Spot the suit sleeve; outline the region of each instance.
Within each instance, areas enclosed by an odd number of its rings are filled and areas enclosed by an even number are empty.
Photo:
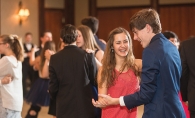
[[[53,58],[53,57],[52,55],[50,59],[49,70],[49,75],[50,79],[49,84],[49,93],[51,98],[54,99],[56,98],[58,91],[59,87],[59,83],[57,77],[54,67],[55,62]]]
[[[185,54],[185,50],[183,45],[182,43],[179,49],[181,61],[182,67],[182,74],[180,80],[180,89],[183,102],[184,101],[188,101],[187,94],[188,96],[187,85],[188,87],[189,74],[189,70],[186,57]]]
[[[152,50],[148,49],[145,49],[142,56],[143,58],[143,64],[141,78],[140,91],[139,91],[135,93],[130,95],[124,96],[124,101],[127,108],[130,109],[136,107],[140,105],[149,103],[153,98],[157,88],[157,76],[159,73],[159,65],[155,55],[154,55]]]

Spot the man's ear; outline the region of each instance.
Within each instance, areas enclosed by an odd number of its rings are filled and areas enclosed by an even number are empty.
[[[60,38],[60,41],[63,42],[63,40],[64,39]]]
[[[146,24],[146,27],[147,33],[152,32],[152,27],[148,24]]]

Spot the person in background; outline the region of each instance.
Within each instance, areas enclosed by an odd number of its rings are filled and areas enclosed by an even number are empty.
[[[190,118],[195,118],[195,87],[194,89],[195,83],[195,50],[195,37],[190,37],[189,39],[182,42],[181,43],[179,50],[181,59],[182,66],[182,70],[181,83],[180,89],[182,98],[183,101],[187,103],[185,104],[188,105],[188,108],[190,112]]]
[[[29,63],[29,58],[31,51],[31,49],[35,47],[35,46],[32,42],[32,33],[28,32],[27,32],[24,37],[23,50],[24,48],[24,61],[22,63],[22,74],[23,80],[22,78],[23,86],[23,96],[27,96],[26,95],[28,91],[27,88],[28,86],[27,81],[29,78],[31,84],[33,80],[33,68]],[[30,85],[29,86],[30,88]]]
[[[98,76],[98,93],[101,94],[108,94],[112,97],[118,97],[123,96],[128,94],[132,94],[137,91],[139,91],[139,82],[140,84],[139,74],[141,70],[142,62],[140,59],[135,59],[134,54],[133,56],[132,41],[130,35],[126,29],[119,27],[117,28],[116,28],[110,32],[104,57],[102,62],[103,66],[99,69]],[[102,117],[100,118],[120,118],[118,117],[125,118],[136,118],[137,116],[137,107],[133,108],[130,110],[126,109],[128,108],[121,107],[119,105],[115,106],[109,106],[102,109]],[[100,96],[97,102],[100,103],[103,101],[101,97]],[[93,101],[94,105],[96,104],[94,100]]]
[[[4,54],[4,55],[0,60],[0,118],[21,118],[21,114],[23,103],[22,81],[22,68],[23,54],[23,50],[19,40],[17,36],[15,35],[1,35],[0,38],[0,54]]]
[[[33,50],[35,53],[36,54],[32,57],[31,57],[29,61],[30,65],[31,65],[35,64],[33,63],[36,57],[40,55],[41,52],[44,47],[45,43],[48,41],[52,41],[52,33],[50,31],[46,31],[42,33],[40,39],[41,43],[39,47],[38,48],[35,46],[30,50]],[[30,55],[32,55],[31,53]]]
[[[177,35],[173,32],[171,31],[166,31],[162,33],[166,38],[174,44],[177,48],[178,50],[180,43],[180,42]]]
[[[95,60],[96,58],[97,67],[99,68],[100,65],[101,67],[101,63],[104,53],[97,44],[94,37],[92,32],[90,28],[84,25],[80,25],[77,29],[78,29],[78,36],[76,41],[76,45],[80,48],[82,48],[84,50],[88,50],[88,49],[93,51],[94,52]]]
[[[58,51],[62,51],[60,50],[64,49],[65,45],[66,46],[62,40],[61,38],[58,46]]]
[[[86,52],[90,52],[87,50],[91,50],[94,54],[96,62],[97,68],[98,68],[103,65],[101,63],[104,53],[97,44],[95,40],[94,36],[91,30],[88,26],[83,25],[79,25],[81,26],[77,27],[78,31],[78,36],[76,41],[76,45],[80,48],[83,48],[81,49],[88,51]],[[97,83],[95,83],[95,86],[92,86],[93,90],[93,96],[96,101],[98,97],[97,87]],[[99,108],[95,108],[96,116],[96,118],[100,118],[101,116],[101,109]]]
[[[33,66],[35,65],[35,59],[38,55],[39,57],[42,50],[43,49],[46,42],[48,41],[52,41],[52,33],[49,31],[45,31],[41,36],[40,41],[41,39],[41,43],[39,47],[38,48],[36,47],[32,48],[31,51],[29,61],[30,65]],[[34,83],[39,77],[38,71],[35,71],[34,69],[33,74],[33,79],[31,85],[31,87]]]
[[[52,33],[49,31],[45,31],[45,33],[44,31],[42,35],[41,33],[41,39],[40,37],[41,42],[40,46],[37,48],[35,47],[31,49],[30,57],[29,62],[31,66],[33,66],[34,71],[32,72],[34,73],[33,76],[32,86],[34,86],[34,83],[38,80],[40,79],[39,73],[38,69],[35,68],[37,64],[36,58],[38,57],[38,59],[40,55],[42,51],[42,50],[44,47],[46,42],[51,41],[52,41]],[[34,117],[35,118],[37,117],[39,112],[41,108],[40,105],[36,105],[36,102],[35,104],[31,104],[31,106],[27,113],[26,118]],[[33,96],[29,97],[30,93],[28,93],[25,97],[25,99],[31,99],[27,101],[32,102],[31,98],[32,99],[34,97],[31,97]],[[30,91],[34,91],[31,87]]]
[[[46,58],[45,53],[48,51],[52,53],[53,55],[55,52],[55,43],[51,41],[47,41],[44,46],[44,47],[41,52],[40,56],[37,56],[34,63],[34,69],[39,72],[39,77],[35,82],[31,88],[25,99],[27,103],[31,103],[31,107],[29,109],[27,114],[25,118],[37,118],[38,116],[38,114],[41,108],[41,106],[49,106],[49,102],[50,102],[48,90],[49,78],[49,70],[48,68],[49,64],[49,60]]]
[[[98,30],[99,26],[99,21],[96,17],[90,16],[88,17],[87,17],[81,20],[81,24],[84,25],[88,26],[90,28],[94,35],[96,41],[99,47],[104,51],[106,48],[106,46],[105,41],[101,41],[97,36],[96,34]]]
[[[184,110],[178,95],[180,88],[181,66],[181,62],[178,50],[171,42],[167,40],[161,32],[161,25],[159,16],[157,12],[153,9],[143,9],[136,13],[131,17],[129,26],[134,35],[134,40],[138,40],[144,49],[142,56],[142,70],[141,76],[140,91],[135,92],[135,93],[119,97],[111,97],[108,95],[100,95],[106,103],[102,104],[95,103],[96,106],[107,105],[105,106],[116,105],[125,106],[129,109],[131,109],[143,104],[144,104],[144,109],[143,118],[185,118]]]
[[[52,99],[56,99],[56,117],[59,118],[93,118],[95,117],[95,113],[94,108],[91,102],[93,95],[92,96],[92,91],[91,84],[94,85],[94,83],[97,71],[94,55],[83,50],[76,46],[76,40],[78,35],[76,27],[75,27],[69,23],[62,28],[60,37],[66,45],[63,50],[62,50],[55,54],[51,56],[50,60],[49,71],[50,82],[49,83],[49,91],[51,98]],[[58,61],[61,60],[63,61]]]

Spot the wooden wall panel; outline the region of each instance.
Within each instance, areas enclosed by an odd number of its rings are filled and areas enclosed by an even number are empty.
[[[195,35],[195,4],[193,5],[185,5],[163,6],[160,7],[160,16],[162,27],[162,31],[169,30],[175,32],[178,36],[181,41],[186,40],[189,36],[194,35]]]
[[[41,37],[41,35],[42,35],[44,31],[44,26],[45,28],[44,24],[45,26],[44,19],[45,21],[44,17],[45,19],[44,14],[44,2],[45,4],[44,0],[38,0],[39,10],[39,14],[38,12],[39,16],[39,30],[38,28],[39,32],[39,37]],[[39,46],[41,46],[41,40],[39,40]]]
[[[189,8],[189,13],[190,11],[189,15],[191,16],[193,16],[189,18],[189,25],[190,23],[189,32],[190,37],[191,36],[195,36],[195,5]],[[192,13],[192,14],[191,15],[191,13]]]
[[[47,31],[51,31],[53,36],[53,41],[55,42],[56,46],[57,47],[60,40],[60,33],[61,29],[63,26],[64,25],[62,21],[64,17],[64,14],[63,9],[45,9],[45,28],[43,28]]]
[[[139,42],[133,40],[133,35],[129,28],[129,22],[132,15],[138,11],[146,7],[135,7],[133,8],[102,8],[97,10],[97,16],[99,20],[99,27],[98,34],[99,38],[104,39],[106,42],[108,39],[109,32],[115,28],[120,27],[122,27],[129,31],[132,39],[133,41],[133,46],[134,54],[136,58],[142,58],[142,53],[143,49]]]

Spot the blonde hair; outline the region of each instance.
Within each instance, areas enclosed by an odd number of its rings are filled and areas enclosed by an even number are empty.
[[[84,47],[83,45],[84,49],[89,48],[87,49],[91,49],[95,51],[97,49],[101,50],[100,49],[100,48],[97,44],[95,40],[94,36],[91,30],[88,26],[82,25],[80,25],[77,29],[80,31],[83,37],[84,43]]]
[[[130,67],[134,72],[137,77],[138,75],[138,71],[136,70],[136,66],[134,62],[135,58],[133,54],[132,44],[132,40],[128,31],[123,28],[119,27],[111,31],[108,37],[108,40],[106,48],[103,59],[102,60],[102,66],[101,79],[98,85],[100,85],[101,88],[104,82],[106,82],[106,87],[110,87],[110,86],[114,85],[114,83],[116,76],[116,72],[114,70],[116,65],[116,61],[115,54],[116,53],[112,52],[113,48],[114,37],[116,34],[125,33],[128,38],[129,42],[129,51],[122,65],[122,72],[127,66],[128,70]]]
[[[11,49],[15,55],[17,60],[19,61],[23,61],[23,48],[20,41],[19,40],[18,36],[16,35],[1,35],[0,38],[2,38],[3,43],[8,43],[9,44]]]

